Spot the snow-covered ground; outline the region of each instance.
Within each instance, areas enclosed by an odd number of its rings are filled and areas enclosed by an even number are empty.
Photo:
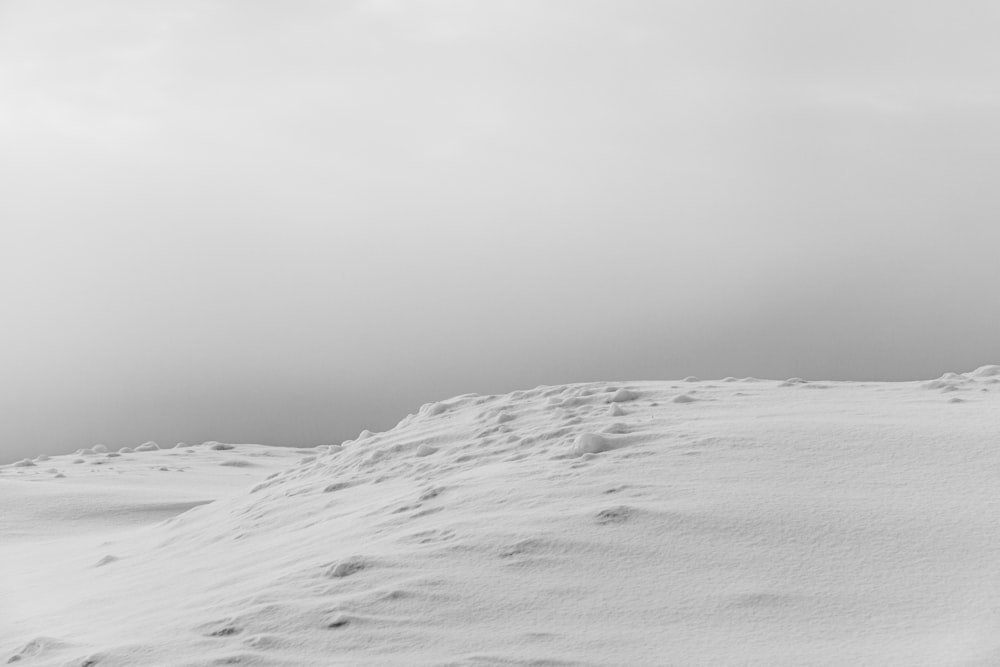
[[[755,380],[600,383],[545,387],[498,396],[467,395],[425,406],[392,430],[310,450],[210,443],[191,447],[45,457],[0,467],[0,660],[31,666],[207,665],[1000,665],[1000,366],[925,382],[875,383]]]

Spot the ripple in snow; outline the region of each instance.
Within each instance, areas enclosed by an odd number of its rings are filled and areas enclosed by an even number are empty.
[[[343,614],[338,614],[328,623],[326,627],[332,629],[341,628],[346,626],[350,624],[350,620],[349,617]]]

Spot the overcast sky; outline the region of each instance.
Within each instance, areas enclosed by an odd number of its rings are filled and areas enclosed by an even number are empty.
[[[617,0],[93,1],[0,0],[0,400],[0,461],[91,446],[216,439],[298,445],[338,442],[365,428],[384,430],[425,402],[467,392],[489,393],[574,381],[739,376],[911,380],[1000,361],[1000,186],[1000,4],[990,1]]]

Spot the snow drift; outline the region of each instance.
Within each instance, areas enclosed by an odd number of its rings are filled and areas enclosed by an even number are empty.
[[[1000,468],[999,366],[922,383],[865,383],[745,380],[603,383],[538,388],[499,396],[466,395],[425,406],[387,433],[364,432],[355,440],[305,451],[218,443],[162,450],[152,442],[121,453],[89,449],[0,467],[0,536],[0,659],[27,665],[552,665],[997,664],[1000,660],[1000,526],[996,514]]]

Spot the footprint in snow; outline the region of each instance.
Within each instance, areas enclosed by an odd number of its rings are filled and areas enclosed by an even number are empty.
[[[365,569],[370,568],[373,564],[370,560],[362,556],[352,556],[332,565],[328,568],[326,573],[328,577],[335,578],[344,578],[355,574]]]
[[[34,658],[52,650],[59,650],[69,645],[56,639],[48,637],[37,637],[19,648],[15,653],[10,656],[6,662],[9,664],[19,662],[25,659]]]
[[[635,509],[628,506],[622,505],[602,510],[595,515],[595,519],[597,523],[603,525],[624,523],[630,520],[635,514]]]

